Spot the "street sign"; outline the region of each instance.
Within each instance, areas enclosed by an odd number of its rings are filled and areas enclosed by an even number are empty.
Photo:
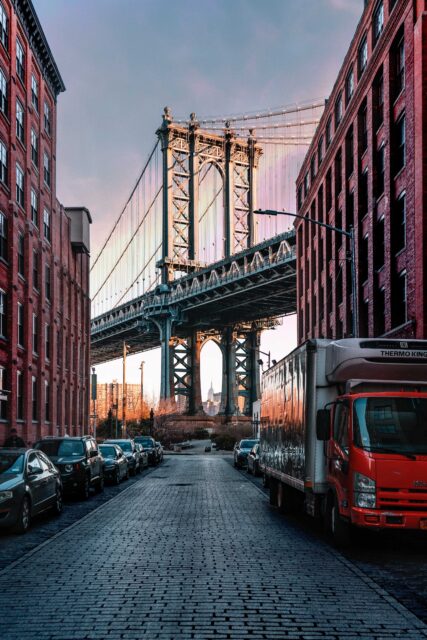
[[[0,401],[7,401],[8,397],[4,393],[0,393]]]

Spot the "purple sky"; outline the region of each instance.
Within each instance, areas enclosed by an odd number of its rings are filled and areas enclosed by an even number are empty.
[[[97,248],[125,202],[155,140],[155,130],[160,123],[163,106],[169,105],[176,116],[223,114],[261,109],[328,96],[363,9],[362,0],[156,0],[32,0],[68,90],[58,98],[58,198],[66,205],[86,205],[92,213],[92,255],[96,255]],[[294,324],[286,323],[285,329],[265,338],[263,346],[273,351],[273,357],[282,357],[295,340]],[[130,367],[130,378],[138,382],[140,355]],[[145,354],[144,359],[157,367],[158,356]],[[111,378],[111,367],[104,367],[104,379]],[[155,374],[152,391],[156,391]]]

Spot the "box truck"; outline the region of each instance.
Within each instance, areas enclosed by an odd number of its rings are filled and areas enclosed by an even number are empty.
[[[264,373],[262,383],[260,457],[265,483],[270,489],[270,502],[285,512],[303,507],[310,515],[323,518],[327,529],[339,544],[347,543],[352,527],[376,529],[427,529],[427,340],[353,339],[331,340],[317,339],[306,342]]]

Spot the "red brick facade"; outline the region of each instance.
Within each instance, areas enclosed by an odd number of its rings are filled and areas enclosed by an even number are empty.
[[[427,337],[427,16],[427,0],[367,0],[364,11],[297,181],[298,209],[301,214],[346,230],[354,227],[358,304],[358,336]],[[352,295],[348,240],[341,235],[307,222],[297,221],[298,283],[298,342],[314,337],[348,337],[352,335]]]
[[[87,228],[91,218],[86,210],[65,210],[56,200],[56,98],[65,89],[30,0],[0,0],[0,215],[0,236],[0,298],[0,382],[3,389],[0,393],[0,444],[11,427],[15,427],[26,442],[32,442],[42,435],[87,433],[89,390],[89,339],[90,332],[88,243],[81,242],[79,224]],[[17,172],[22,171],[22,185]]]

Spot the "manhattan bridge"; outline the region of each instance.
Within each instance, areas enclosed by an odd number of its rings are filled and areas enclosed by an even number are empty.
[[[258,214],[257,210],[269,209],[295,212],[295,180],[324,108],[324,99],[261,112],[199,119],[193,114],[187,119],[174,119],[170,110],[165,108],[162,123],[156,133],[156,141],[145,165],[126,203],[92,263],[91,272],[92,319],[91,324],[92,365],[122,357],[124,343],[131,345],[132,354],[161,346],[161,400],[188,416],[203,416],[200,382],[200,356],[203,345],[209,340],[215,341],[222,353],[222,386],[220,412],[224,420],[251,415],[253,401],[259,397],[259,349],[261,332],[276,325],[281,317],[296,312],[296,257],[293,219],[287,216],[273,217]]]

